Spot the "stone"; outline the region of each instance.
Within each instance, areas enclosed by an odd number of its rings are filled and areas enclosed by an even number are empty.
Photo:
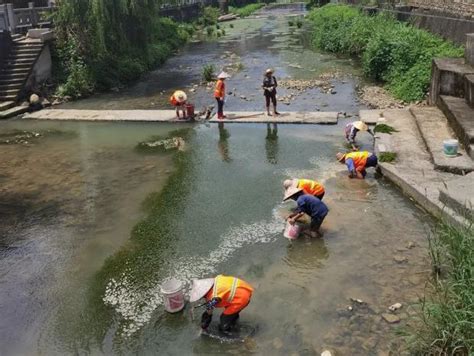
[[[415,242],[411,241],[409,243],[408,241],[407,248],[410,249],[411,249],[417,246]]]
[[[393,257],[394,261],[400,264],[403,263],[404,263],[408,262],[408,258],[403,256],[397,255]]]
[[[364,302],[363,300],[354,298],[350,298],[351,301],[359,304],[363,304]]]
[[[440,200],[449,207],[465,216],[474,216],[474,172],[447,182],[445,184],[440,190]]]
[[[273,347],[278,350],[279,348],[280,350],[283,346],[284,345],[281,339],[277,337],[278,338],[274,338],[272,342]]]
[[[321,354],[321,356],[331,356],[334,355],[330,352],[332,351],[326,350],[324,350]]]
[[[382,317],[387,323],[392,324],[398,323],[400,322],[400,318],[396,315],[387,313],[383,313],[382,316]]]
[[[392,305],[388,308],[388,309],[393,312],[402,308],[402,304],[400,303],[396,303]]]

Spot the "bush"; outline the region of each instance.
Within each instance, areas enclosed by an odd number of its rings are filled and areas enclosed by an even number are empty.
[[[232,7],[232,5],[229,9],[229,12],[233,13],[241,17],[246,17],[252,14],[260,9],[266,5],[263,3],[251,3],[253,4],[249,4],[242,7]]]
[[[205,7],[202,12],[202,15],[198,21],[201,25],[205,26],[209,26],[217,24],[217,20],[220,14],[219,9],[214,7]]]
[[[462,57],[463,49],[435,35],[395,20],[389,15],[381,14],[374,16],[369,16],[362,13],[357,8],[341,5],[328,5],[318,9],[312,10],[308,17],[313,27],[313,45],[327,51],[362,57],[362,65],[365,76],[375,80],[387,83],[388,89],[397,98],[408,102],[424,99],[429,86],[432,59],[436,57]]]
[[[212,64],[207,64],[203,66],[202,73],[203,80],[206,82],[210,82],[214,80],[215,78],[215,66]]]

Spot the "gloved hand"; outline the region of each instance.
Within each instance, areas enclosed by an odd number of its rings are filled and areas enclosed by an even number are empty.
[[[203,329],[207,329],[210,324],[212,320],[212,314],[210,314],[206,311],[204,311],[201,317],[201,328]]]

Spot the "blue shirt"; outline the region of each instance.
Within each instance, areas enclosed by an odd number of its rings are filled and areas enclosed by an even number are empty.
[[[345,160],[345,163],[348,168],[349,172],[355,172],[356,169],[355,168],[354,162],[352,158],[349,158]]]
[[[296,212],[304,212],[312,218],[321,218],[326,216],[329,210],[325,204],[319,199],[311,195],[302,195],[297,199],[296,204],[297,202],[297,207]]]

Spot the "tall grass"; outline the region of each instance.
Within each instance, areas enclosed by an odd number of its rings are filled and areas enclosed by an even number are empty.
[[[430,239],[430,254],[432,258],[434,275],[432,293],[423,300],[421,314],[417,323],[404,331],[412,354],[421,355],[474,355],[474,227],[459,228],[443,223],[439,228],[435,236]]]
[[[249,4],[242,7],[232,7],[232,5],[229,9],[229,12],[233,13],[241,17],[246,17],[257,11],[266,5],[264,4],[266,3],[251,3],[253,4]]]
[[[317,47],[327,51],[361,57],[365,76],[386,83],[388,88],[393,95],[399,99],[409,102],[424,99],[429,86],[432,59],[438,57],[461,57],[463,53],[463,48],[456,45],[426,31],[418,29],[408,24],[399,22],[389,15],[381,14],[374,16],[365,15],[358,8],[342,5],[328,5],[312,10],[308,18],[313,27],[313,44]]]

